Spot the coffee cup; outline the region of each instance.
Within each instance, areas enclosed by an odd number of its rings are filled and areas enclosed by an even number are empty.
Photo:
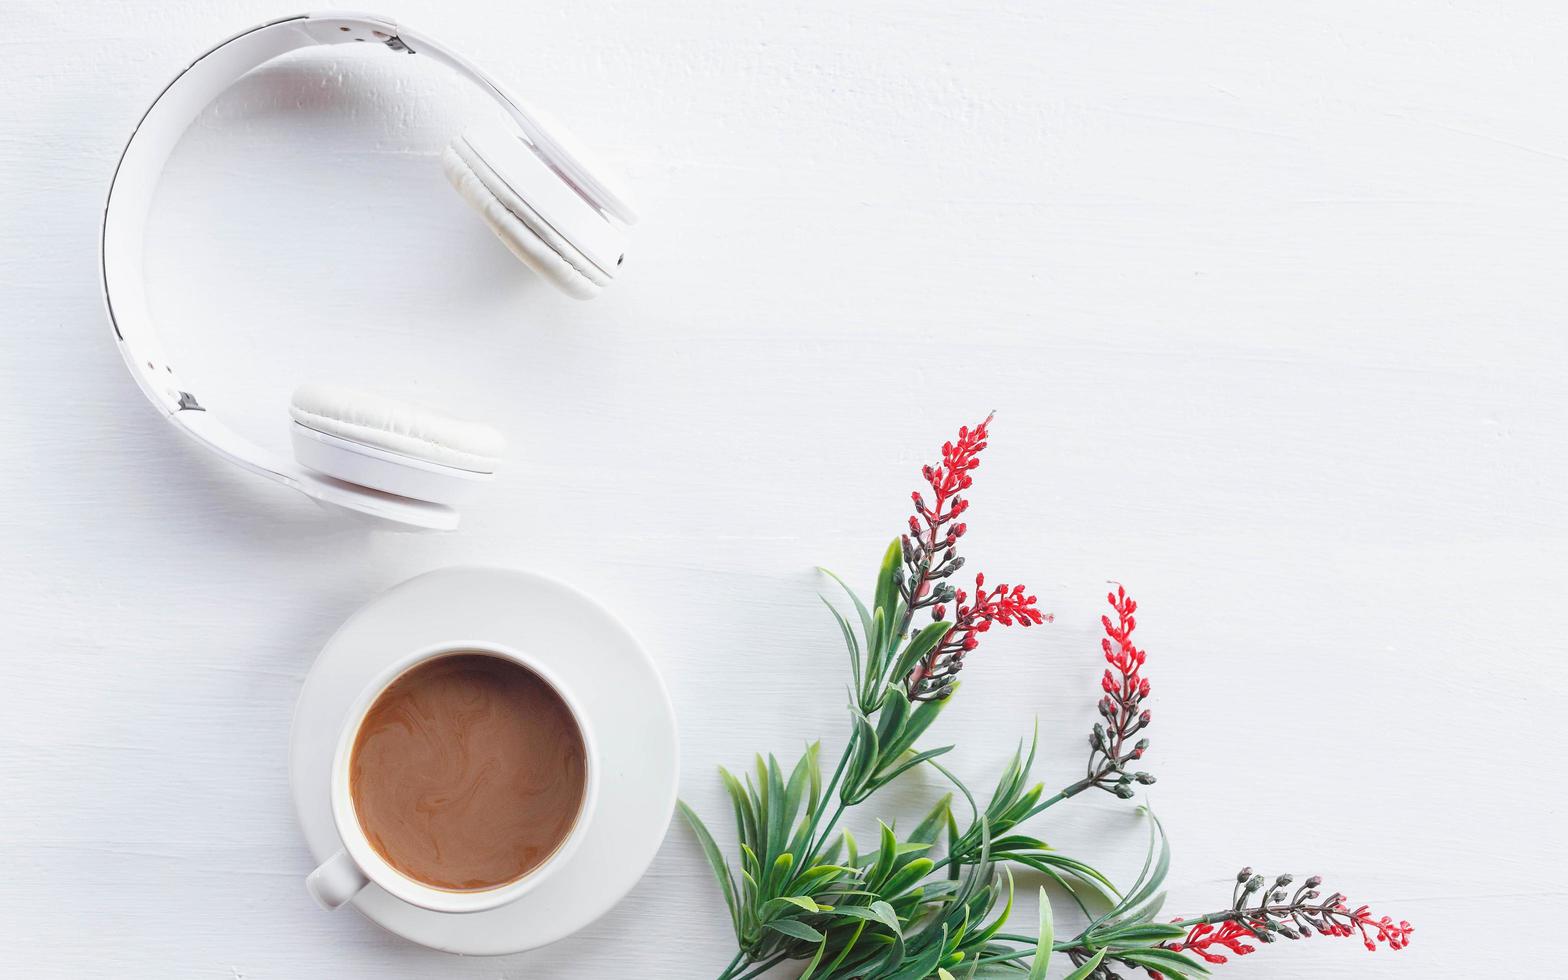
[[[408,904],[443,913],[478,913],[514,902],[557,873],[579,847],[597,805],[599,768],[591,728],[578,700],[538,658],[490,641],[460,641],[428,647],[398,658],[365,687],[349,712],[335,748],[329,793],[340,849],[306,877],[307,890],[323,908],[336,909],[372,882]],[[454,869],[455,881],[402,859],[376,822],[386,813],[409,818],[409,838],[435,854],[464,850],[461,840],[441,840],[442,834],[462,832],[462,825],[431,820],[430,813],[473,802],[474,797],[521,837],[481,842],[490,854],[517,855],[525,870],[506,881],[491,881],[466,869]],[[423,755],[380,780],[392,789],[373,792],[375,760],[400,751],[414,736]],[[458,727],[482,716],[496,749],[488,759],[474,760],[473,732],[442,732],[442,711]],[[534,811],[506,806],[509,792],[534,805],[544,793],[535,786],[544,784],[550,794],[536,826],[529,823]],[[530,758],[518,755],[530,737],[543,744],[546,736],[555,738],[556,755]],[[422,798],[380,801],[380,796],[421,793],[421,779],[437,781]],[[441,742],[451,736],[456,752],[443,758]]]

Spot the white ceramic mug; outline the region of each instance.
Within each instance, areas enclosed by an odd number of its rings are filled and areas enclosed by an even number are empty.
[[[338,741],[332,770],[330,795],[334,821],[343,847],[307,876],[306,889],[324,909],[337,909],[372,882],[402,901],[437,912],[468,913],[489,910],[515,901],[557,871],[578,847],[598,801],[598,765],[594,739],[585,714],[571,692],[538,660],[508,647],[485,641],[466,641],[441,644],[414,652],[395,661],[363,691],[350,712]],[[478,653],[516,662],[543,679],[564,701],[577,724],[585,746],[585,785],[581,807],[569,834],[544,862],[514,882],[486,889],[460,891],[437,888],[403,874],[383,859],[365,836],[354,807],[349,778],[352,751],[359,728],[376,699],[393,682],[414,667],[439,657],[461,653]]]

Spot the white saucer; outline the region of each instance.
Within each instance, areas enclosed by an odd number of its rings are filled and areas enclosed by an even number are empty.
[[[582,928],[612,908],[642,876],[658,850],[673,814],[677,790],[678,751],[673,710],[654,663],[617,619],[586,596],[558,582],[531,573],[493,568],[450,568],[424,574],[388,590],[353,615],[328,642],[306,678],[293,716],[289,776],[299,819],[311,853],[319,863],[340,849],[328,795],[333,752],[352,702],[392,658],[415,649],[456,639],[487,640],[538,655],[578,697],[597,737],[602,771],[599,805],[579,849],[559,871],[510,906],[471,914],[436,913],[401,902],[371,883],[352,901],[364,915],[394,933],[434,949],[473,955],[497,955],[524,951],[551,943]]]

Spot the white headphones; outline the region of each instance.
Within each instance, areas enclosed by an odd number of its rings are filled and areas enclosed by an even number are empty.
[[[518,258],[571,296],[587,300],[612,281],[622,260],[627,229],[637,219],[626,199],[558,128],[553,133],[487,74],[432,40],[372,14],[323,13],[281,19],[238,34],[203,54],[172,81],[146,111],[122,154],[108,193],[101,240],[101,262],[105,300],[121,353],[145,395],[182,430],[219,455],[326,503],[407,525],[450,530],[459,520],[454,504],[492,477],[506,441],[493,428],[392,399],[337,387],[307,384],[294,393],[290,408],[294,460],[285,459],[244,438],[216,419],[163,353],[146,303],[142,258],[145,221],[162,167],[185,129],[211,100],[248,71],[282,54],[310,45],[370,42],[395,52],[424,55],[453,69],[488,93],[510,118],[464,132],[443,153],[443,167],[451,183]]]

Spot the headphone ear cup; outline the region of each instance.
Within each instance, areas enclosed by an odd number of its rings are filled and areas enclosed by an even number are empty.
[[[453,505],[491,479],[505,447],[504,435],[485,424],[460,419],[417,405],[345,387],[312,384],[301,386],[293,395],[290,406],[292,440],[297,460],[305,467],[333,479],[408,498]]]
[[[465,138],[459,137],[444,151],[442,159],[444,171],[450,183],[516,257],[570,296],[579,299],[592,299],[610,280],[530,207],[479,155]]]

